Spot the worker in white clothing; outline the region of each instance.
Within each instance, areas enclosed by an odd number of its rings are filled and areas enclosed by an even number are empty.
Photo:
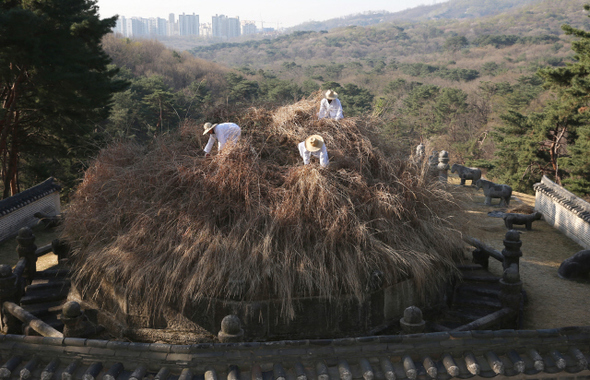
[[[321,100],[320,109],[318,115],[318,119],[327,118],[338,120],[343,118],[343,111],[342,106],[338,98],[338,94],[332,90],[328,90],[325,94],[325,98]]]
[[[322,137],[318,135],[312,135],[308,137],[307,136],[306,140],[298,144],[298,148],[305,165],[310,163],[311,156],[317,157],[320,161],[320,165],[324,167],[328,166],[329,162],[327,150],[324,141]]]
[[[204,124],[204,131],[203,135],[210,134],[209,139],[207,144],[204,149],[205,156],[209,155],[213,147],[215,141],[217,140],[218,144],[218,153],[222,151],[227,142],[231,142],[235,143],[239,140],[241,133],[241,129],[237,124],[228,122],[219,124],[212,124],[208,122]]]

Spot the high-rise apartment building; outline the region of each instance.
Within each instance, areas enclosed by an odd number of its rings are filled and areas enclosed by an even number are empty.
[[[212,37],[222,37],[229,38],[236,37],[241,35],[241,28],[240,24],[239,17],[235,18],[230,18],[224,15],[217,15],[212,17]]]
[[[136,17],[131,18],[126,20],[126,32],[125,36],[128,37],[146,36],[149,35],[149,24],[148,20]]]
[[[255,22],[251,21],[243,21],[242,24],[242,34],[245,35],[249,35],[256,34],[257,32],[257,28]]]
[[[210,23],[201,23],[200,28],[200,36],[203,37],[211,37],[212,35],[212,24]]]
[[[161,36],[167,36],[168,34],[167,20],[163,18],[157,17],[156,20],[156,35]]]
[[[179,33],[178,28],[178,24],[175,20],[175,16],[174,13],[170,13],[168,18],[167,29],[167,35],[170,36],[178,35]]]
[[[239,17],[235,18],[229,18],[228,21],[228,32],[227,37],[230,38],[237,37],[241,35],[241,26],[240,22]]]
[[[184,13],[181,15],[179,15],[179,23],[178,21],[179,29],[179,35],[183,36],[190,35],[194,35],[199,36],[199,16],[194,14],[190,15],[185,15]]]
[[[119,16],[116,22],[116,25],[114,29],[113,28],[113,33],[118,33],[124,36],[127,36],[127,25],[126,18],[123,16]]]
[[[224,15],[216,15],[212,17],[212,23],[206,23],[200,24],[199,15],[194,14],[190,15],[185,14],[179,15],[178,20],[175,19],[175,13],[170,13],[167,19],[158,17],[149,19],[145,18],[135,17],[127,18],[123,16],[119,17],[113,30],[114,33],[119,33],[126,37],[144,37],[173,36],[177,35],[184,36],[195,36],[212,37],[233,38],[242,35],[254,34],[258,32],[256,25],[253,21],[245,21],[241,23],[239,17],[231,18]]]

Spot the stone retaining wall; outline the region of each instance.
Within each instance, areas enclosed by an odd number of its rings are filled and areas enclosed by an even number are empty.
[[[145,315],[137,301],[125,289],[114,286],[105,277],[99,290],[86,289],[84,294],[74,284],[69,298],[85,304],[87,308],[101,311],[97,322],[106,327],[109,332],[116,336],[121,333],[127,337],[134,336],[138,330],[152,329],[152,335],[156,336],[170,329],[171,324],[175,324],[175,331],[182,331],[189,334],[204,330],[215,336],[219,332],[222,319],[228,315],[235,314],[240,318],[247,339],[277,339],[314,337],[319,338],[369,334],[374,330],[397,322],[404,314],[404,310],[410,306],[417,306],[426,310],[441,309],[444,299],[445,286],[437,293],[424,298],[416,289],[413,281],[407,280],[367,293],[366,299],[362,302],[351,296],[328,299],[320,297],[295,297],[293,301],[296,309],[296,315],[292,320],[282,314],[281,301],[277,299],[261,299],[253,301],[208,298],[187,306],[181,311],[177,310],[171,305],[161,305],[161,315],[155,318]],[[84,295],[92,295],[92,299]]]
[[[543,176],[542,181],[533,186],[536,192],[535,205],[535,209],[543,214],[545,221],[561,231],[567,236],[586,249],[590,249],[590,204]]]

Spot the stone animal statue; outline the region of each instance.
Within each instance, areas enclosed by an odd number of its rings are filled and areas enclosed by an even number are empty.
[[[505,213],[503,217],[506,226],[509,230],[513,229],[513,225],[525,225],[526,230],[532,230],[532,225],[533,221],[542,219],[542,214],[539,212],[535,212],[531,214]]]
[[[416,148],[416,158],[420,160],[421,161],[425,156],[425,145],[422,143],[420,143]]]
[[[54,216],[50,215],[40,212],[36,212],[33,216],[40,220],[38,220],[37,225],[40,225],[46,228],[53,228],[60,225],[62,221],[62,219],[61,215],[56,215]]]
[[[481,170],[477,168],[470,168],[456,163],[451,166],[451,173],[457,172],[461,181],[461,185],[464,186],[466,180],[471,180],[472,185],[481,178]]]
[[[483,191],[486,198],[484,203],[487,205],[491,205],[491,198],[500,198],[500,206],[508,206],[512,192],[512,188],[508,185],[501,184],[499,185],[487,180],[480,179],[475,182],[476,191],[483,187]]]
[[[562,262],[558,270],[559,277],[566,279],[580,279],[587,278],[590,271],[590,250],[582,250],[573,255]]]

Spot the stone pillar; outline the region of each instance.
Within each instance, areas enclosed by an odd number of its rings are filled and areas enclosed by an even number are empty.
[[[519,266],[519,259],[522,255],[520,248],[522,244],[520,240],[520,232],[515,230],[511,230],[506,233],[504,241],[505,248],[502,252],[504,259],[503,265],[504,269],[503,276],[500,280],[500,286],[501,288],[499,298],[503,306],[518,311],[522,300],[522,283],[520,279]]]
[[[9,265],[0,265],[0,302],[1,318],[0,325],[2,332],[13,334],[22,334],[22,323],[16,318],[6,311],[2,305],[6,302],[18,302],[18,288],[16,284],[16,277],[12,272],[12,270]]]
[[[449,155],[447,151],[444,150],[439,153],[438,159],[438,163],[437,168],[439,176],[439,180],[444,183],[447,183],[448,173],[449,168],[450,168],[448,163],[449,161]]]
[[[483,250],[479,248],[476,248],[473,252],[472,254],[473,258],[473,263],[481,265],[483,269],[488,269],[489,265],[489,254],[487,253]]]
[[[436,173],[438,164],[438,153],[435,149],[430,156],[428,158],[429,169],[431,173]]]
[[[244,335],[244,331],[241,327],[241,322],[239,318],[235,315],[228,315],[223,318],[221,325],[221,329],[218,334],[218,338],[221,343],[239,342],[243,340]]]
[[[421,163],[425,157],[425,145],[422,143],[420,143],[416,148],[415,162],[417,163]]]
[[[68,301],[62,308],[62,313],[59,317],[64,324],[64,329],[63,331],[64,337],[82,337],[85,335],[87,328],[85,321],[85,317],[83,312],[78,302],[74,301]]]
[[[425,323],[422,312],[417,306],[411,306],[406,308],[404,312],[404,316],[400,319],[400,323],[402,330],[403,334],[409,334],[422,333],[425,327]]]
[[[51,244],[53,253],[58,256],[58,260],[62,260],[67,259],[69,254],[70,248],[69,244],[62,240],[58,239],[54,239]]]
[[[520,232],[516,230],[509,230],[506,234],[503,242],[505,247],[502,251],[503,257],[504,255],[503,268],[504,270],[511,266],[512,264],[516,264],[519,268],[519,259],[523,255],[520,249],[522,245],[522,241],[520,239]]]
[[[382,271],[378,270],[373,270],[369,276],[369,278],[367,282],[366,290],[369,292],[374,292],[382,288],[384,275]]]
[[[37,258],[36,253],[37,247],[35,244],[35,237],[32,231],[29,227],[24,227],[20,229],[16,238],[18,244],[17,247],[17,252],[20,258],[26,258],[26,264],[23,276],[26,280],[26,284],[30,284],[34,278],[36,273],[36,266]]]

